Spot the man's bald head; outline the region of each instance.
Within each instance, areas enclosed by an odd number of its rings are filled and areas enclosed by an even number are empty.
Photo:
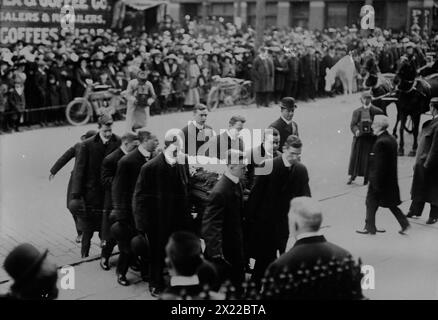
[[[290,204],[289,217],[289,228],[292,232],[293,229],[298,234],[308,232],[317,232],[320,228],[322,221],[322,211],[320,206],[318,202],[309,197],[297,197],[292,200]]]
[[[389,121],[387,116],[383,115],[376,115],[374,118],[372,125],[372,127],[374,134],[378,134],[381,132],[386,131],[389,126]]]

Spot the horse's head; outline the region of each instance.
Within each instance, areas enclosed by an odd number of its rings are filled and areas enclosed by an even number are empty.
[[[333,86],[335,83],[336,74],[332,67],[332,69],[326,68],[325,83],[325,90],[326,92],[330,92],[331,91]]]

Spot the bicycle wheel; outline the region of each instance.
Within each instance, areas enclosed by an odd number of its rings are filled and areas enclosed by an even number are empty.
[[[65,111],[67,120],[71,125],[78,126],[88,123],[92,115],[92,109],[90,104],[87,100],[83,99],[75,99],[68,104]]]

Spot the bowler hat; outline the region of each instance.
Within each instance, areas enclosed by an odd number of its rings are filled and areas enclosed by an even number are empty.
[[[48,251],[47,249],[42,253],[32,245],[28,243],[23,243],[14,248],[7,256],[4,262],[4,268],[9,275],[14,279],[14,286],[16,287],[26,283],[29,280],[38,273],[45,258],[47,257]]]
[[[149,255],[150,251],[150,248],[149,241],[146,235],[139,234],[137,235],[131,239],[131,249],[136,256],[142,256]]]
[[[95,130],[89,130],[80,137],[86,139],[87,139],[93,136],[97,133]]]
[[[295,103],[295,99],[292,97],[283,97],[281,101],[281,106],[282,108],[293,109],[297,108],[297,105]]]
[[[82,216],[85,214],[86,210],[84,201],[81,199],[72,199],[69,201],[68,208],[73,215]]]
[[[131,228],[126,224],[123,223],[119,221],[117,221],[112,224],[110,229],[111,233],[115,240],[120,241],[125,241],[130,239],[132,232]]]

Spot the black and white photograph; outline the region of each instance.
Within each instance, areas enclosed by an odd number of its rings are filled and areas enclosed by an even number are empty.
[[[26,300],[149,300],[147,307],[156,305],[157,319],[232,317],[240,314],[251,320],[274,316],[273,301],[315,301],[438,300],[438,0],[164,0],[0,0],[0,305]]]

